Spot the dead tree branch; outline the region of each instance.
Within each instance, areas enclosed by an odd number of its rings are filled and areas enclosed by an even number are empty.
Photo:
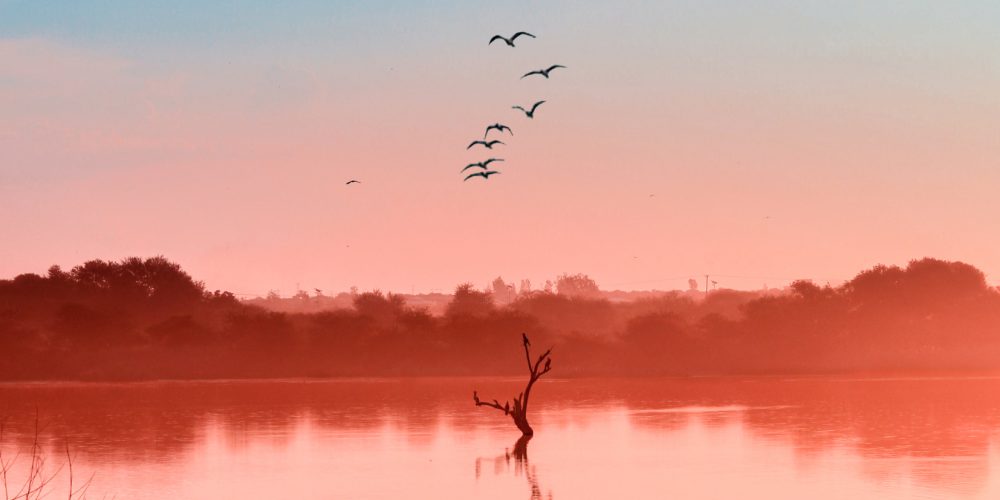
[[[84,496],[92,481],[93,475],[81,485],[75,485],[73,460],[68,441],[64,447],[66,462],[58,465],[52,470],[47,470],[48,461],[41,438],[41,428],[38,412],[36,408],[34,427],[34,432],[29,453],[24,455],[27,460],[27,471],[20,488],[15,492],[11,491],[10,477],[14,464],[22,455],[20,451],[16,452],[12,458],[6,459],[3,454],[5,427],[5,420],[0,420],[0,481],[3,487],[3,495],[0,500],[41,500],[50,494],[50,486],[66,467],[68,470],[68,479],[69,487],[67,495],[68,500]]]
[[[539,378],[551,370],[551,348],[547,350],[533,362],[530,351],[530,341],[526,334],[522,333],[522,341],[529,373],[529,380],[524,390],[518,396],[513,399],[513,406],[508,399],[502,406],[495,398],[492,402],[480,400],[477,390],[472,394],[476,406],[487,406],[502,411],[507,415],[511,416],[515,424],[524,436],[533,436],[533,430],[528,423],[526,416],[528,407],[528,403],[532,387]]]

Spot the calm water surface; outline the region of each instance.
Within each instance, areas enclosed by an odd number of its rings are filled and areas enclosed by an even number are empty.
[[[1000,378],[851,379],[847,378],[731,379],[543,380],[534,388],[532,407],[536,437],[518,447],[519,433],[500,412],[472,406],[471,391],[503,400],[520,390],[521,379],[172,382],[132,384],[0,384],[0,416],[7,416],[1,449],[5,459],[31,448],[36,406],[49,470],[64,462],[64,446],[68,443],[75,457],[74,476],[78,482],[94,474],[88,498],[150,499],[289,498],[311,499],[422,498],[448,499],[765,498],[911,499],[916,498],[1000,498]],[[52,498],[65,497],[65,468],[51,486]]]

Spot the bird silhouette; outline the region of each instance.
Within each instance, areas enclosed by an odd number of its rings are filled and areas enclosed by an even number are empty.
[[[345,185],[349,185],[353,183],[358,183],[362,182],[354,179],[352,179],[345,183]]]
[[[515,47],[514,41],[520,36],[527,36],[532,38],[536,38],[535,36],[529,33],[521,31],[523,32],[518,32],[513,35],[509,39],[500,35],[496,35],[491,38],[488,45],[491,45],[494,41],[499,40],[504,41],[507,45],[511,47]]]
[[[488,136],[489,132],[494,129],[498,131],[502,134],[505,130],[513,135],[512,131],[508,126],[498,123],[493,124],[487,127],[484,136],[484,140]]]
[[[479,172],[471,174],[465,177],[464,181],[466,181],[471,178],[473,177],[480,176],[488,180],[488,179],[490,175],[498,174],[501,172],[495,171],[486,171],[484,172]]]
[[[532,119],[534,115],[536,109],[542,104],[547,102],[543,100],[537,102],[532,106],[530,110],[526,110],[526,109],[520,106],[512,106],[512,109],[516,109],[520,110],[526,114],[527,118]]]
[[[503,159],[491,158],[490,159],[480,162],[470,164],[465,167],[460,171],[463,172],[470,168],[481,168],[486,170],[489,164],[496,161],[504,161]]]
[[[492,149],[494,145],[499,144],[506,144],[501,141],[497,140],[488,141],[482,140],[476,140],[469,144],[467,150],[471,148],[476,145],[482,145],[488,149]]]
[[[522,339],[525,346],[530,346],[530,342],[527,336],[526,337],[526,333],[522,333]]]
[[[532,71],[527,73],[521,77],[522,79],[529,76],[536,74],[544,76],[547,80],[549,77],[549,73],[557,68],[566,68],[565,66],[559,65],[553,65],[548,68],[539,70]]]

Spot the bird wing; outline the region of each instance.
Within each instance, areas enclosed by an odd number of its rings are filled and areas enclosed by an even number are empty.
[[[479,173],[481,175],[485,178],[488,179],[489,176],[494,174],[498,174],[501,172],[497,171],[488,171]]]
[[[546,102],[545,100],[537,102],[532,106],[531,113],[533,113],[537,108],[537,107]]]
[[[463,179],[463,182],[473,177],[480,176],[485,178],[489,178],[482,172],[480,172],[476,173],[470,174]]]
[[[353,183],[360,183],[360,181],[356,180],[351,180],[347,182],[344,184],[349,185]]]
[[[485,144],[483,145],[487,144],[483,141],[476,140],[469,144],[469,145],[467,148],[467,150],[477,144]]]
[[[522,79],[533,74],[544,75],[544,74],[542,71],[536,70],[527,73],[521,77]]]
[[[503,159],[491,158],[483,162],[481,162],[481,164],[484,168],[490,164],[490,163],[500,161],[500,162],[504,161]]]
[[[506,144],[499,140],[492,140],[494,141],[490,141],[487,145],[487,147],[491,147],[496,144]]]
[[[495,41],[499,39],[505,41],[505,42],[509,42],[509,40],[504,37],[500,35],[496,35],[490,39],[489,44],[491,44]]]
[[[523,111],[521,112],[526,112],[528,111],[524,108],[520,106],[512,106],[512,109],[517,109]]]
[[[461,172],[463,172],[470,168],[476,167],[485,169],[487,167],[481,162],[479,163],[473,163],[468,165],[461,170]]]
[[[549,72],[557,68],[566,68],[565,66],[556,64],[558,65],[553,65],[546,70],[548,72]]]
[[[513,133],[509,126],[508,128],[507,126],[501,125],[499,129],[501,133],[505,130],[509,132],[510,132],[511,135],[513,135]]]
[[[523,36],[528,36],[532,38],[536,38],[535,36],[527,32],[518,32],[513,35],[510,40],[512,41],[516,40],[519,36],[525,35]]]

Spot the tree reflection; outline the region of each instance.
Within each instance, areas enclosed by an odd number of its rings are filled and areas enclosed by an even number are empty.
[[[511,461],[513,457],[513,473],[515,477],[525,477],[530,487],[530,500],[554,499],[551,490],[544,498],[537,474],[537,469],[530,465],[528,455],[528,443],[533,437],[529,435],[522,435],[515,443],[512,448],[505,448],[504,453],[492,459],[494,466],[494,473],[498,475],[511,472]],[[479,456],[475,463],[476,479],[480,478],[483,458]]]

